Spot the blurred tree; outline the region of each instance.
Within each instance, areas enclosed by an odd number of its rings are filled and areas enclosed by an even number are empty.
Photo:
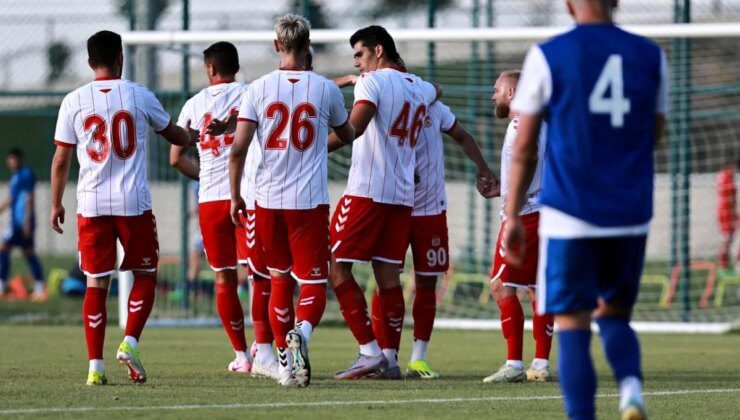
[[[150,3],[150,14],[149,18],[151,29],[153,29],[158,19],[163,15],[169,4],[169,0],[148,0]],[[130,13],[136,10],[135,4],[136,0],[115,0],[119,14],[124,17],[130,18]]]
[[[405,12],[411,9],[415,9],[422,10],[425,14],[430,0],[376,0],[375,6],[370,9],[370,16],[375,19]],[[436,0],[436,7],[438,11],[447,7],[453,4],[455,0]]]
[[[51,83],[56,81],[64,74],[71,55],[71,50],[69,46],[59,40],[49,45],[46,50],[48,69],[47,82]]]
[[[323,8],[323,4],[317,0],[292,0],[292,12],[302,15],[309,20],[313,29],[331,28],[332,26]]]

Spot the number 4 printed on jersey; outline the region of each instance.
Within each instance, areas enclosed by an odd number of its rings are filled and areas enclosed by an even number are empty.
[[[622,56],[614,54],[609,56],[603,69],[589,97],[589,111],[594,114],[610,114],[612,127],[619,128],[624,127],[624,115],[630,112],[631,104],[629,99],[625,98],[624,93],[624,86]],[[611,97],[607,99],[606,94],[609,89],[611,92]]]

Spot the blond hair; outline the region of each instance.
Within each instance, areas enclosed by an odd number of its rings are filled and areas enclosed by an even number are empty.
[[[277,39],[285,52],[289,52],[301,50],[309,42],[310,36],[310,23],[302,16],[291,14],[287,14],[276,19],[275,31],[277,35]]]

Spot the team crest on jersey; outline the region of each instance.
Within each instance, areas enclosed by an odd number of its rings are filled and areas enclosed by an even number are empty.
[[[145,266],[150,266],[152,263],[152,259],[150,257],[146,257],[142,259],[142,265]]]
[[[317,266],[312,269],[311,276],[314,277],[320,277],[321,275],[321,268]]]
[[[434,236],[431,240],[431,244],[433,247],[437,247],[441,245],[441,238],[438,236]]]
[[[429,128],[432,126],[431,117],[428,115],[426,115],[424,119],[424,126],[425,128]]]

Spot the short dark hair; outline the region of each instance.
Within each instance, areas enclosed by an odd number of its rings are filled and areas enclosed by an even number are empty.
[[[218,73],[222,75],[235,75],[240,69],[238,54],[236,47],[231,42],[218,42],[213,44],[203,51],[204,59],[206,63],[215,65]]]
[[[15,147],[10,149],[7,155],[7,157],[14,157],[20,160],[21,159],[23,158],[23,151],[19,148]]]
[[[381,26],[373,25],[361,29],[355,32],[350,39],[350,44],[353,48],[357,42],[362,42],[364,46],[370,49],[374,49],[378,45],[383,46],[384,51],[390,61],[396,62],[400,57],[393,39],[386,29]]]
[[[111,31],[103,30],[92,35],[87,42],[88,57],[91,65],[95,67],[102,66],[112,67],[122,52],[122,40],[120,35]]]

